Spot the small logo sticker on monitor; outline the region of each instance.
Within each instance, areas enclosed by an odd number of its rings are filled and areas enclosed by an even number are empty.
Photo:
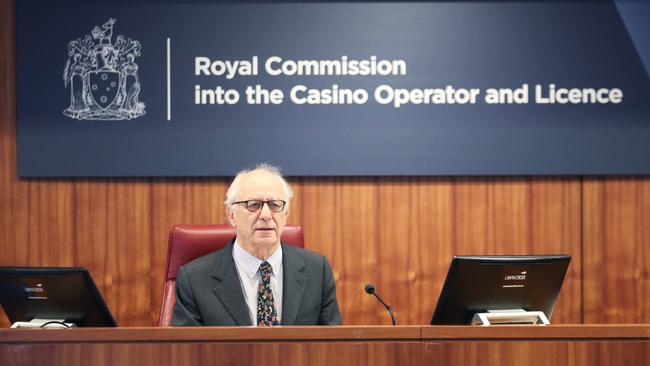
[[[47,300],[48,296],[47,297],[47,292],[44,286],[38,280],[34,280],[26,279],[26,283],[21,286],[26,295],[29,300]]]

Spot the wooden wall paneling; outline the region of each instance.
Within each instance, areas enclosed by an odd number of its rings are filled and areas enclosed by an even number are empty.
[[[174,224],[202,224],[225,223],[225,214],[223,202],[228,179],[222,178],[167,178],[163,179],[153,179],[151,186],[151,222],[150,226],[151,234],[151,272],[155,279],[151,293],[152,299],[152,306],[149,318],[152,321],[147,324],[157,324],[161,303],[163,282],[166,266],[169,231]]]
[[[74,183],[74,200],[75,204],[74,221],[75,253],[76,261],[75,265],[87,267],[114,316],[121,318],[116,312],[117,308],[118,288],[114,283],[113,279],[118,271],[117,265],[118,255],[121,245],[114,240],[110,241],[108,230],[113,224],[109,210],[108,183],[104,181],[94,180],[79,180]]]
[[[374,296],[365,293],[365,285],[370,284],[376,285],[376,290],[382,297],[390,294],[382,281],[382,274],[387,263],[382,260],[384,247],[382,246],[380,228],[391,224],[383,221],[380,212],[389,208],[389,203],[384,201],[378,187],[376,178],[365,177],[361,178],[346,178],[346,183],[341,190],[339,210],[335,213],[341,222],[341,232],[340,241],[334,244],[337,260],[334,264],[343,268],[341,302],[350,315],[347,320],[352,324],[391,324],[384,307],[379,304]]]
[[[415,180],[415,185],[411,195],[413,205],[409,222],[412,238],[410,245],[413,252],[411,256],[412,262],[409,266],[408,281],[410,286],[414,288],[414,296],[410,301],[403,304],[411,315],[409,320],[410,324],[428,324],[430,320],[445,279],[453,251],[452,247],[454,222],[453,217],[453,193],[454,187],[452,178],[440,178],[422,177]]]
[[[365,284],[376,280],[378,272],[377,210],[380,203],[377,199],[377,188],[373,178],[356,177],[352,178],[304,178],[302,182],[293,185],[296,190],[296,202],[300,207],[300,217],[292,216],[295,212],[290,214],[289,221],[303,226],[305,233],[305,247],[323,254],[327,256],[333,269],[337,287],[337,295],[344,323],[349,324],[382,324],[385,314],[377,310],[376,300],[369,297],[363,290]]]
[[[206,179],[179,179],[154,179],[152,185],[152,197],[153,227],[158,239],[166,245],[167,241],[167,236],[171,227],[176,224],[194,224],[225,223],[224,198],[229,180],[224,178]]]
[[[532,241],[532,228],[534,224],[532,220],[532,202],[535,198],[531,197],[531,189],[535,183],[529,178],[489,178],[484,182],[480,182],[486,195],[485,200],[487,207],[480,211],[487,213],[484,219],[487,223],[485,238],[475,238],[485,242],[486,254],[526,254],[531,253]]]
[[[453,251],[451,243],[453,242],[453,186],[448,178],[416,177],[402,177],[398,178],[379,178],[378,187],[381,204],[378,226],[379,238],[378,253],[381,272],[378,277],[378,290],[394,310],[399,324],[426,324],[430,321],[433,309],[445,277]],[[382,325],[390,321],[385,309],[379,306],[378,317],[383,320]]]
[[[0,265],[8,265],[13,264],[19,254],[17,246],[13,245],[16,241],[16,231],[9,228],[16,228],[16,218],[20,213],[15,211],[16,207],[15,202],[21,202],[27,195],[27,186],[22,186],[20,190],[12,184],[15,180],[16,162],[16,144],[15,140],[16,132],[14,123],[16,114],[15,109],[15,67],[14,52],[15,42],[14,5],[13,1],[0,1],[0,81],[0,131],[0,207],[2,211],[0,215],[0,221],[4,230],[0,230],[0,237],[2,248],[0,255]],[[21,217],[25,217],[25,208]],[[24,254],[22,260],[27,261]]]
[[[110,243],[116,246],[114,251],[116,258],[117,270],[109,280],[113,280],[118,292],[117,306],[113,306],[118,315],[118,320],[128,325],[141,325],[150,324],[150,317],[153,300],[152,291],[159,283],[159,274],[152,270],[152,263],[151,256],[153,252],[151,236],[151,198],[149,184],[145,182],[121,181],[110,183],[108,189],[109,213],[109,224],[107,228]]]
[[[0,265],[16,265],[28,263],[29,254],[27,245],[29,232],[29,206],[27,203],[29,200],[29,184],[17,182],[15,174],[15,145],[14,145],[12,162],[6,164],[12,168],[10,175],[2,177],[3,181],[0,190],[0,199],[2,203],[2,218],[3,228],[0,232],[3,249],[0,255]],[[4,164],[7,159],[1,158]]]
[[[488,224],[487,220],[488,216],[488,187],[486,178],[457,178],[453,180],[452,201],[451,212],[453,225],[452,232],[452,241],[448,244],[451,248],[452,255],[471,255],[488,254],[488,244],[487,240]]]
[[[422,277],[422,263],[417,260],[419,256],[428,255],[428,251],[418,253],[419,243],[415,242],[416,237],[415,233],[418,229],[415,225],[418,221],[418,207],[421,202],[417,202],[415,179],[410,177],[383,178],[378,188],[378,199],[381,203],[378,207],[378,220],[377,224],[378,238],[377,250],[378,256],[376,284],[379,295],[393,308],[398,324],[411,324],[418,315],[413,307],[416,298],[420,298],[412,285],[416,280]],[[378,314],[383,321],[378,324],[391,324],[386,310],[378,302],[375,307]]]
[[[558,312],[560,321],[580,321],[580,283],[576,280],[580,270],[580,180],[566,181],[560,179],[533,181],[528,178],[456,178],[452,179],[418,178],[382,178],[379,185],[379,195],[385,204],[381,206],[378,226],[380,247],[379,254],[382,272],[380,276],[383,296],[395,298],[393,306],[405,324],[421,324],[429,321],[452,255],[489,254],[572,253],[576,258],[567,282],[569,306]]]
[[[190,182],[192,190],[191,198],[192,206],[190,209],[194,214],[192,222],[201,224],[216,223],[226,223],[224,202],[226,190],[229,185],[231,178],[213,178],[209,179],[194,179]]]
[[[613,178],[585,178],[583,194],[584,198],[584,303],[584,319],[586,323],[650,323],[650,249],[650,178]]]
[[[606,310],[610,304],[606,297],[613,294],[607,294],[606,280],[609,276],[605,272],[609,268],[604,264],[612,260],[606,248],[605,231],[605,218],[604,213],[607,201],[605,196],[605,181],[591,178],[585,178],[583,186],[583,203],[584,209],[583,218],[584,232],[583,259],[584,263],[583,276],[583,300],[584,304],[583,313],[583,321],[589,323],[603,323],[609,318],[616,318],[606,315],[614,310]]]
[[[73,237],[72,184],[51,180],[18,182],[15,178],[3,183],[2,198],[4,232],[2,245],[7,249],[2,251],[0,265],[25,266],[70,266],[74,262]],[[11,174],[15,177],[15,172]]]
[[[580,272],[581,268],[580,247],[581,243],[580,226],[580,183],[578,179],[516,178],[458,178],[454,181],[453,198],[453,221],[454,225],[451,246],[453,255],[493,255],[567,253],[573,255],[573,259],[554,321],[565,322],[579,322],[581,318]]]
[[[568,254],[572,257],[566,277],[551,320],[554,323],[574,324],[582,322],[582,272],[583,268],[582,245],[582,182],[580,178],[549,179],[535,180],[531,188],[531,223],[531,247],[529,253],[534,254]]]
[[[27,235],[27,242],[23,243],[19,242],[13,243],[19,247],[25,246],[27,251],[27,265],[50,266],[70,266],[74,263],[73,248],[73,204],[72,200],[73,194],[72,184],[64,181],[39,180],[29,182],[29,196],[28,200],[29,216]]]
[[[63,266],[73,264],[72,232],[73,228],[72,209],[72,187],[70,183],[51,181],[30,181],[18,182],[15,178],[8,182],[4,182],[2,191],[3,221],[3,246],[7,249],[2,251],[0,265],[26,266],[30,265],[49,266],[58,265]]]
[[[192,223],[191,213],[185,210],[185,196],[184,191],[189,188],[185,186],[185,182],[181,180],[163,178],[154,180],[152,184],[152,210],[154,214],[152,217],[152,228],[155,233],[156,240],[166,254],[167,240],[170,228],[175,224]],[[191,206],[191,202],[186,203]]]

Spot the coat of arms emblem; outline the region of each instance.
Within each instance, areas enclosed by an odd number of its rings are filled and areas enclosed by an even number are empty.
[[[70,89],[70,105],[62,113],[71,118],[81,120],[129,120],[145,115],[145,105],[139,98],[141,86],[138,74],[138,66],[134,60],[141,55],[141,44],[136,40],[120,35],[116,37],[116,43],[112,42],[113,30],[116,20],[111,18],[100,27],[96,25],[92,30],[90,35],[68,42],[68,59],[65,66],[63,75],[65,87]]]

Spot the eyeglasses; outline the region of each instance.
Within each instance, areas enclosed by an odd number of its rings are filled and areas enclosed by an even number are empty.
[[[287,202],[283,200],[271,200],[267,201],[255,200],[247,200],[245,201],[239,201],[231,203],[234,204],[243,204],[249,212],[256,212],[260,211],[263,207],[265,203],[266,203],[270,211],[274,213],[282,212]]]

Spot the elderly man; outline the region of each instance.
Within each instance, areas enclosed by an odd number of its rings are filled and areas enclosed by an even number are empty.
[[[271,326],[276,325],[336,325],[341,323],[336,297],[334,279],[327,259],[322,255],[281,243],[280,238],[287,219],[292,191],[276,167],[263,164],[252,170],[238,173],[227,192],[225,204],[227,219],[236,230],[236,238],[223,249],[194,260],[179,269],[176,284],[176,300],[171,324],[180,326],[219,325],[227,326],[242,325]]]

